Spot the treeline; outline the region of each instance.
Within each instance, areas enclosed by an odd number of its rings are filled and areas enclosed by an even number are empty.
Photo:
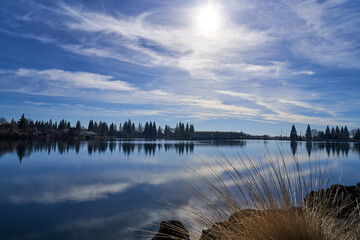
[[[330,128],[328,125],[324,131],[315,129],[311,129],[310,125],[308,124],[305,135],[303,136],[297,134],[297,130],[293,124],[291,131],[290,132],[290,139],[293,140],[324,140],[339,141],[360,140],[360,129],[353,129],[350,133],[346,125],[345,127],[341,126],[341,128],[338,126]]]
[[[195,145],[192,141],[187,142],[163,143],[135,143],[126,141],[122,142],[112,141],[87,141],[87,143],[79,140],[71,141],[41,141],[36,140],[32,141],[0,141],[0,157],[5,154],[10,153],[15,153],[21,162],[24,157],[28,157],[35,152],[46,152],[49,154],[53,153],[64,154],[73,151],[78,154],[82,148],[87,151],[89,155],[105,153],[108,151],[112,152],[116,151],[121,152],[129,156],[131,154],[142,152],[146,155],[154,155],[156,151],[166,151],[174,150],[178,155],[189,154],[194,151]]]
[[[195,131],[193,124],[186,124],[179,122],[174,129],[167,125],[163,128],[160,126],[157,127],[156,122],[146,122],[144,126],[140,123],[136,126],[129,118],[129,120],[119,124],[118,128],[116,124],[112,123],[108,127],[107,123],[101,121],[98,123],[90,119],[87,130],[92,131],[100,135],[106,136],[119,137],[133,137],[156,138],[173,138],[171,137],[180,138],[192,138]]]
[[[108,124],[107,122],[90,120],[87,126],[83,126],[79,120],[73,127],[70,122],[64,119],[58,122],[50,120],[45,122],[43,121],[35,121],[25,118],[24,113],[18,121],[12,119],[11,122],[7,122],[5,118],[0,118],[0,132],[40,135],[62,135],[72,136],[81,135],[89,137],[94,136],[110,137],[129,138],[167,138],[188,139],[193,137],[195,130],[194,125],[180,122],[173,128],[166,124],[164,128],[156,125],[155,121],[146,122],[144,126],[139,122],[136,126],[130,119],[118,125],[114,123]]]

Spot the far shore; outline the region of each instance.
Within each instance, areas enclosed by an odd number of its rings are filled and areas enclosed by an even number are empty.
[[[127,136],[114,136],[100,135],[92,131],[79,131],[75,129],[65,129],[67,130],[55,131],[32,131],[0,132],[0,140],[110,140],[121,140],[123,141],[140,140],[152,141],[157,140],[203,140],[222,141],[245,140],[270,140],[293,141],[290,137],[281,136],[255,135],[245,134],[241,132],[206,131],[195,131],[192,137],[162,137],[150,138]],[[312,141],[321,142],[360,142],[359,140],[350,139],[346,140],[324,139],[307,139],[304,137],[300,137],[294,141],[310,142]]]

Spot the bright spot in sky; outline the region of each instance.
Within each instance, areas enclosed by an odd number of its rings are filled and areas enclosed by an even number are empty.
[[[200,32],[206,35],[211,34],[213,34],[218,29],[219,25],[219,17],[218,13],[214,7],[212,6],[208,6],[200,10],[198,17],[198,27]]]

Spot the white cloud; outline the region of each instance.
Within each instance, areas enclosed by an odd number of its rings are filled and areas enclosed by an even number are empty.
[[[293,1],[290,5],[299,18],[306,22],[306,31],[303,37],[296,42],[293,47],[293,51],[308,58],[317,63],[345,68],[360,68],[360,52],[359,48],[360,46],[359,35],[353,30],[359,27],[360,21],[359,15],[356,9],[344,8],[347,1],[341,0],[325,1],[321,3],[314,0],[308,0],[304,1]]]
[[[73,72],[65,71],[57,69],[37,70],[20,68],[15,74],[20,77],[31,77],[33,81],[40,79],[43,81],[55,81],[59,83],[66,83],[77,88],[95,88],[99,90],[108,90],[129,91],[136,90],[128,83],[123,81],[117,80],[113,80],[112,81],[113,77],[104,75],[85,72]]]
[[[218,93],[233,97],[237,97],[251,101],[255,102],[258,105],[264,107],[271,112],[269,113],[262,111],[259,117],[264,120],[286,122],[296,123],[300,123],[304,124],[309,123],[323,125],[355,125],[354,120],[352,119],[337,118],[337,113],[333,111],[328,110],[327,108],[308,103],[297,100],[289,100],[292,98],[290,96],[294,93],[293,91],[289,92],[288,99],[279,99],[278,97],[270,95],[271,96],[265,96],[261,94],[257,95],[249,93],[245,93],[228,91],[217,91]],[[294,106],[309,110],[312,112],[311,116],[315,112],[325,113],[327,116],[318,117],[310,116],[303,114],[298,114],[299,111],[296,107],[294,110]],[[306,99],[306,95],[301,98]]]
[[[129,183],[114,183],[112,184],[99,184],[83,185],[73,186],[67,189],[52,191],[45,191],[39,194],[34,194],[25,196],[21,194],[9,196],[9,201],[16,204],[22,203],[33,202],[39,203],[52,204],[67,201],[73,201],[78,202],[95,200],[101,198],[106,198],[109,194],[120,193],[128,189],[132,185]]]
[[[126,81],[119,80],[113,76],[79,71],[70,72],[59,69],[36,70],[32,69],[19,69],[15,75],[23,83],[17,84],[8,79],[0,79],[9,86],[6,90],[40,95],[72,97],[87,99],[97,91],[97,101],[126,104],[149,104],[153,106],[150,110],[136,107],[126,112],[132,116],[172,114],[172,117],[192,118],[196,120],[223,118],[236,118],[257,121],[292,121],[295,117],[302,122],[311,120],[312,113],[317,112],[328,122],[333,122],[332,118],[337,116],[336,122],[347,121],[342,116],[337,97],[318,103],[325,98],[325,92],[313,86],[312,80],[319,81],[314,66],[306,63],[309,59],[319,65],[356,68],[359,64],[359,41],[354,39],[356,26],[360,19],[348,8],[349,17],[342,16],[344,1],[326,1],[322,3],[312,0],[300,1],[296,0],[276,2],[259,0],[251,1],[244,0],[240,3],[236,1],[218,2],[217,8],[221,21],[216,33],[210,35],[204,34],[195,26],[197,15],[200,10],[199,5],[192,7],[160,8],[129,15],[123,13],[94,10],[87,7],[60,2],[57,6],[51,7],[35,4],[39,9],[39,13],[35,15],[31,14],[16,20],[34,24],[41,22],[52,30],[43,34],[21,32],[22,37],[36,39],[45,44],[55,44],[66,51],[93,58],[108,58],[117,61],[130,63],[130,72],[145,73],[141,80],[129,74]],[[72,38],[64,39],[50,33],[57,31]],[[103,114],[121,114],[115,109],[106,109]],[[58,17],[54,18],[45,17],[50,12]],[[329,17],[330,13],[338,18]]]

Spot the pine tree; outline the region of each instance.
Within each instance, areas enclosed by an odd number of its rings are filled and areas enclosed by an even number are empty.
[[[185,132],[186,137],[189,137],[190,135],[190,130],[188,122],[186,125]]]
[[[25,130],[27,126],[28,122],[23,113],[22,115],[18,122],[18,127],[23,130]]]
[[[325,139],[331,139],[331,134],[329,126],[328,125],[325,131]]]
[[[106,122],[104,122],[100,124],[99,125],[101,131],[101,135],[103,136],[106,136],[108,134],[109,130],[108,126]]]
[[[137,132],[141,134],[142,134],[143,130],[143,127],[141,123],[138,124]]]
[[[7,122],[6,118],[2,117],[0,119],[0,125],[2,125],[6,123],[7,123]]]
[[[136,132],[135,124],[133,122],[131,126],[130,134],[135,134]]]
[[[109,129],[109,134],[110,136],[114,136],[115,134],[115,127],[114,123],[111,123]]]
[[[79,120],[78,120],[76,124],[76,129],[79,131],[81,131],[81,124]]]
[[[308,124],[306,131],[306,135],[305,136],[307,140],[311,140],[312,138],[310,125]]]
[[[330,139],[334,140],[336,135],[335,130],[334,126],[333,128],[332,126]]]
[[[179,122],[181,123],[179,123],[180,131],[180,137],[183,137],[185,132],[185,127],[184,123]]]
[[[344,129],[345,128],[341,127],[340,132],[340,139],[343,140],[345,139],[344,134]]]
[[[94,124],[93,120],[90,120],[88,126],[88,131],[93,131],[94,129]]]
[[[297,137],[297,132],[295,127],[293,124],[290,134],[290,139],[293,140],[297,140],[298,136]]]
[[[152,132],[153,128],[153,125],[151,121],[150,122],[148,132],[148,137],[151,138],[152,137],[152,133],[154,132]]]
[[[345,126],[344,131],[344,140],[348,140],[350,135],[348,130],[347,126]]]
[[[190,127],[190,132],[193,137],[194,131],[195,133],[194,125],[191,124]]]
[[[157,129],[155,121],[154,120],[152,131],[152,137],[155,138],[157,137]]]
[[[360,140],[360,129],[358,128],[355,133],[353,137],[354,140]]]
[[[323,131],[319,131],[318,134],[318,138],[321,139],[325,139],[325,133]]]
[[[167,138],[171,137],[171,131],[169,126],[167,125],[165,125],[164,132],[165,137]]]
[[[93,130],[96,134],[98,132],[99,126],[97,122],[95,120]]]
[[[336,126],[335,135],[335,139],[338,140],[340,139],[340,130],[338,126]]]
[[[162,137],[163,133],[161,126],[158,127],[157,135],[158,137]]]

